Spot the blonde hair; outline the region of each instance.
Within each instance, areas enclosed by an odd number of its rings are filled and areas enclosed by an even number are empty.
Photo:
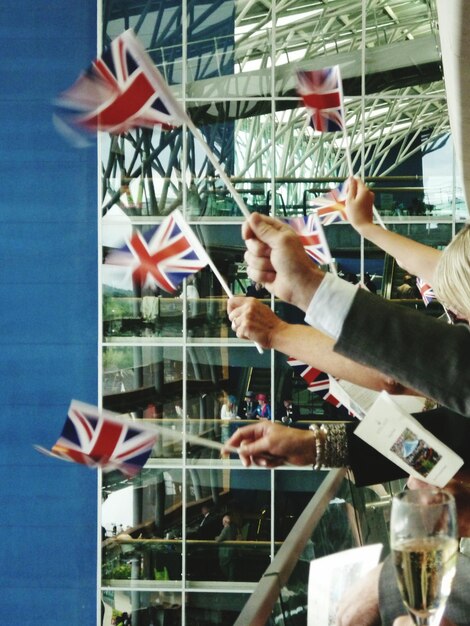
[[[470,224],[466,224],[445,249],[442,254],[436,268],[432,285],[437,299],[444,305],[467,319],[470,319]]]

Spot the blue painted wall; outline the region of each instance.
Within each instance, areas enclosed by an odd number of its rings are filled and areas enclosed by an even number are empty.
[[[96,150],[72,150],[54,130],[51,121],[51,100],[69,85],[96,54],[96,3],[92,0],[47,0],[2,0],[0,7],[0,50],[2,62],[0,72],[0,180],[0,391],[1,395],[0,458],[2,469],[0,504],[2,616],[11,626],[93,626],[96,622],[96,474],[88,469],[47,458],[33,450],[34,442],[50,446],[59,435],[71,397],[95,403],[97,399],[97,269]]]

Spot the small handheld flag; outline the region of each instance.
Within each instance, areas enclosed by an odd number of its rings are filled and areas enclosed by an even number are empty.
[[[121,134],[137,127],[151,127],[158,125],[165,129],[180,126],[185,123],[199,143],[245,217],[249,217],[249,212],[241,196],[234,187],[229,177],[199,130],[176,98],[131,28],[113,40],[102,56],[94,61],[89,69],[76,82],[72,87],[59,96],[54,118],[57,128],[79,145],[80,139],[80,131],[104,131],[113,134]]]
[[[311,123],[315,130],[322,132],[333,132],[342,131],[345,126],[342,101],[342,88],[340,75],[338,66],[310,71],[297,71],[298,92],[302,99],[305,106],[311,115]]]
[[[151,229],[145,233],[135,232],[123,247],[108,254],[104,263],[116,265],[128,266],[133,278],[143,286],[154,285],[169,293],[173,293],[186,277],[199,271],[209,263],[208,255],[184,219],[180,211],[176,209],[158,226]]]
[[[219,450],[226,449],[230,452],[238,453],[238,448],[228,447],[221,443],[178,430],[174,430],[153,423],[145,424],[140,421],[135,421],[110,411],[100,410],[95,406],[72,400],[62,432],[59,438],[50,450],[40,446],[34,446],[36,450],[47,456],[84,465],[90,468],[101,468],[104,473],[119,471],[126,477],[130,478],[138,474],[146,463],[155,444],[159,440],[163,442],[180,441]]]
[[[158,432],[149,429],[137,422],[127,420],[116,414],[106,411],[101,411],[96,407],[73,400],[70,405],[68,415],[59,438],[50,451],[36,445],[37,450],[50,456],[85,465],[91,468],[99,467],[105,472],[119,470],[125,477],[132,477],[139,473],[145,464],[158,438]]]
[[[325,401],[337,407],[341,406],[341,404],[330,392],[330,376],[326,373],[292,357],[289,357],[286,362],[293,368],[295,373],[304,379],[307,383],[307,390],[321,397]]]
[[[319,219],[315,213],[313,213],[307,216],[303,217],[284,218],[283,221],[293,228],[299,236],[303,246],[308,255],[317,263],[321,265],[332,263],[332,259],[328,244]]]
[[[132,30],[127,30],[115,39],[70,88],[60,95],[56,103],[56,115],[65,122],[79,130],[91,132],[104,131],[114,134],[120,134],[137,127],[151,127],[157,125],[167,128],[181,125],[184,121],[172,105],[165,88],[165,83],[157,68],[147,59],[148,55],[142,47]]]
[[[416,283],[424,303],[427,307],[433,300],[437,299],[431,285],[420,278],[418,276],[416,279]]]
[[[315,212],[318,216],[323,227],[335,223],[348,221],[345,205],[346,203],[346,188],[347,180],[337,187],[315,199],[309,208]]]
[[[297,90],[311,116],[311,124],[317,132],[335,132],[342,131],[345,144],[345,152],[350,176],[354,176],[351,152],[347,133],[343,99],[343,88],[339,65],[327,68],[310,71],[301,70],[297,72]],[[378,223],[385,228],[382,218],[374,206],[373,211]],[[342,218],[338,220],[338,215],[334,221],[346,220],[345,212],[337,211]]]

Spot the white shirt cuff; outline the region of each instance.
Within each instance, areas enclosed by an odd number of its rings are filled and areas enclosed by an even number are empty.
[[[305,315],[305,321],[312,326],[337,340],[341,332],[344,321],[351,306],[358,287],[330,273],[326,274],[314,296],[313,296]]]

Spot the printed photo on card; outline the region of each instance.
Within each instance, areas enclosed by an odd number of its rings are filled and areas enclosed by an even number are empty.
[[[411,415],[395,402],[390,395],[385,392],[381,392],[376,400],[356,429],[354,433],[409,474],[438,487],[444,487],[447,483],[456,473],[463,464],[463,459],[425,428]]]
[[[443,457],[427,443],[427,441],[419,437],[413,429],[405,428],[395,443],[391,446],[390,450],[396,454],[400,458],[408,465],[419,473],[423,478],[427,477],[432,470],[434,470],[437,464]]]

